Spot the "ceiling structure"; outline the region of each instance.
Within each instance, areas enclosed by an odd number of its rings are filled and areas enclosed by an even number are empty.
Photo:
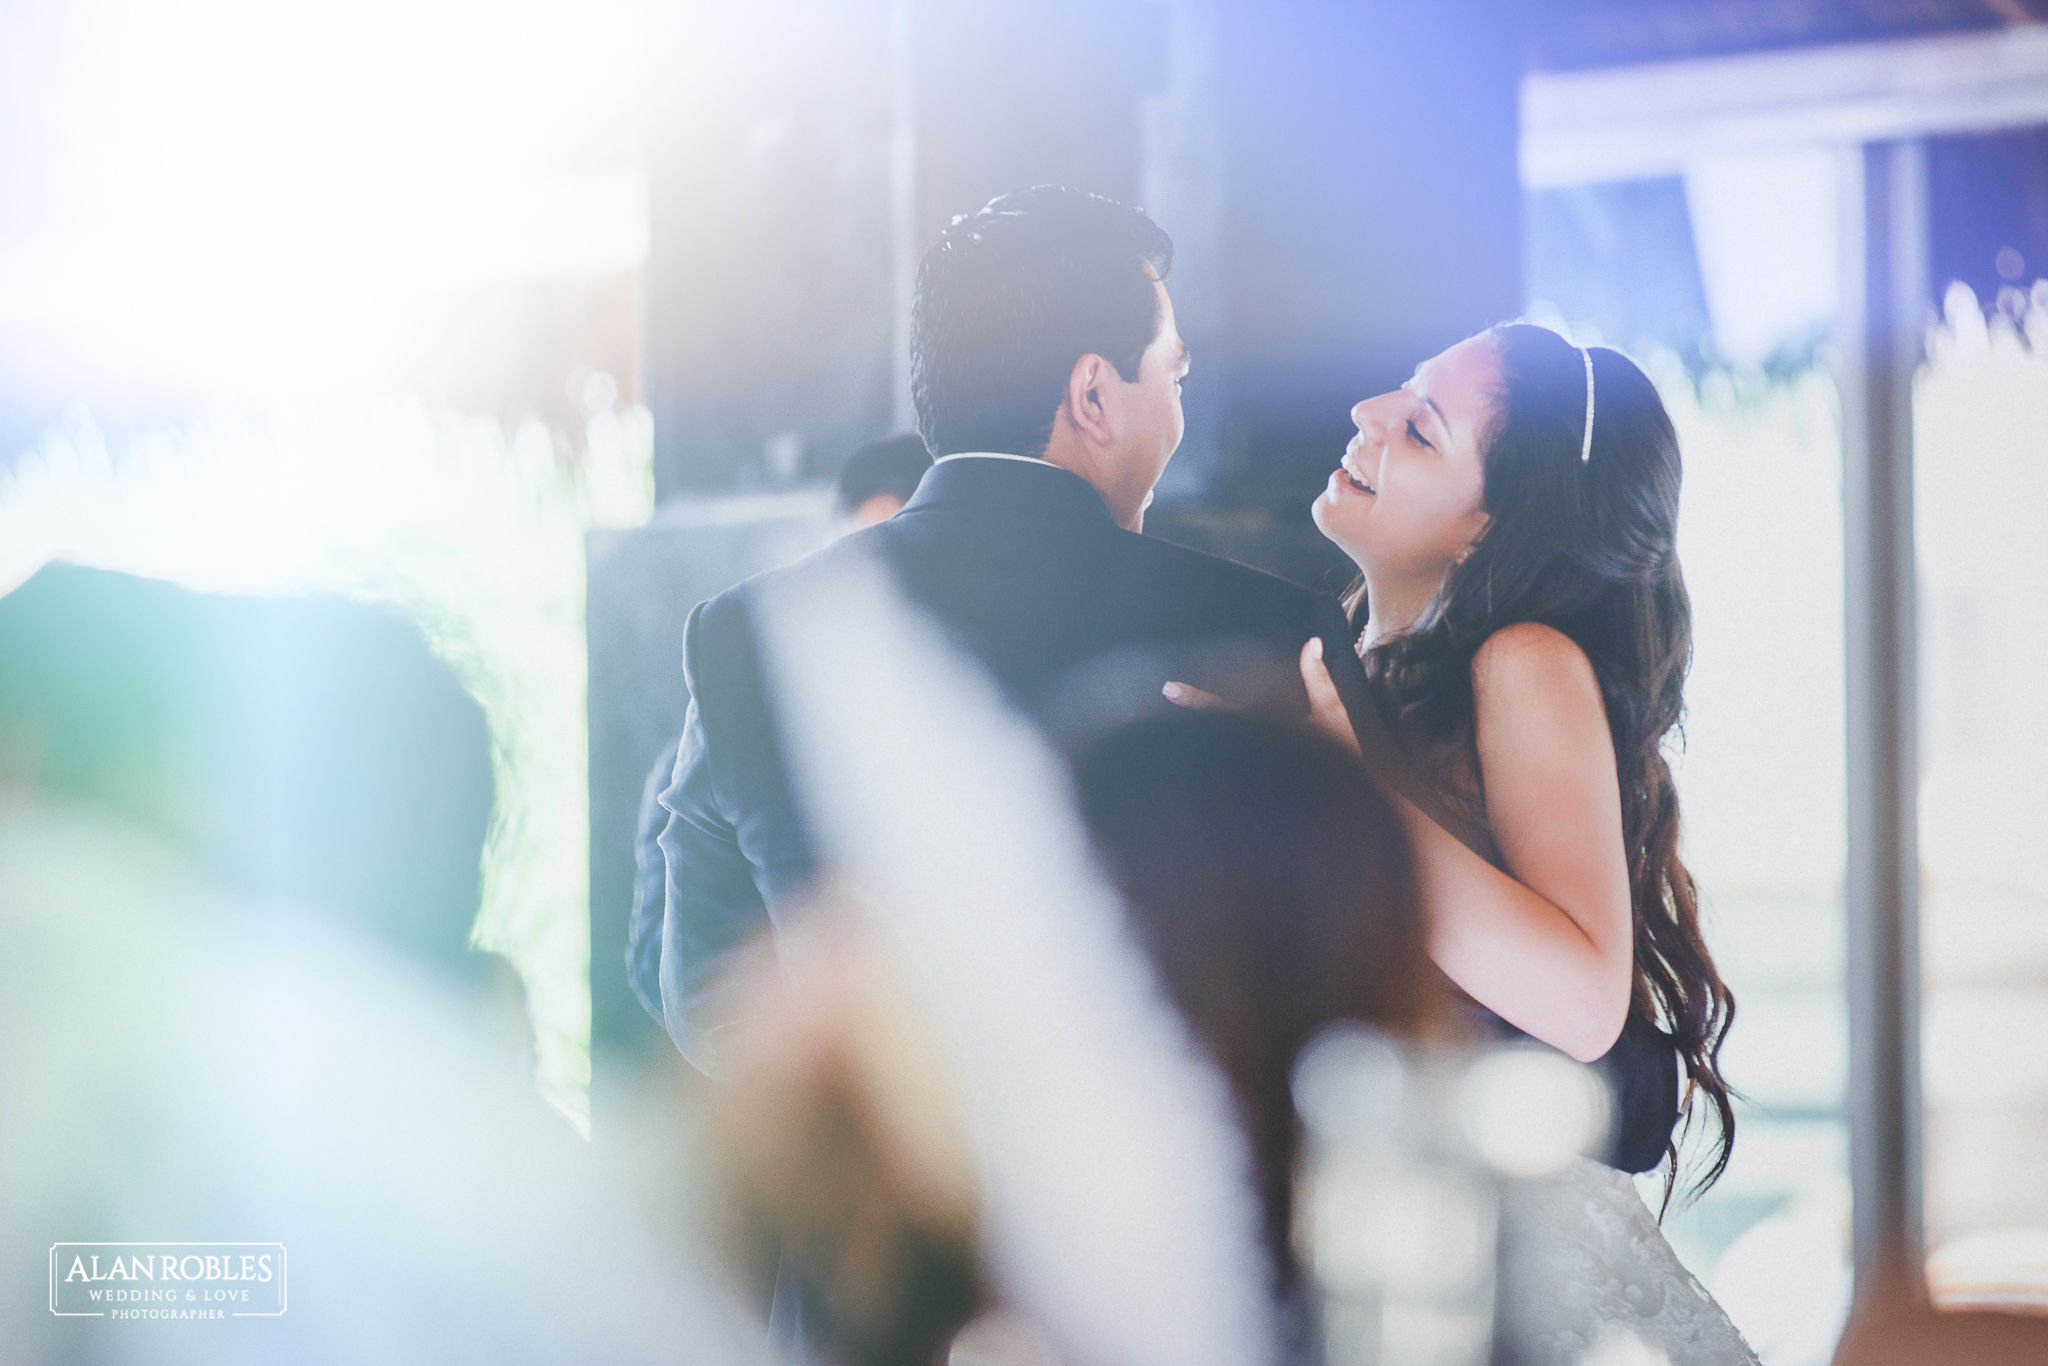
[[[2048,0],[1567,0],[1531,0],[1528,61],[1532,70],[1557,72],[1679,59],[1899,39],[2048,22]]]

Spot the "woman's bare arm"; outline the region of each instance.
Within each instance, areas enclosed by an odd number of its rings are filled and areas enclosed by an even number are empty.
[[[1519,1028],[1584,1062],[1607,1052],[1625,1024],[1633,978],[1633,929],[1615,761],[1607,720],[1592,667],[1578,646],[1550,627],[1523,623],[1497,633],[1483,645],[1473,663],[1476,736],[1489,824],[1512,875],[1499,871],[1410,804],[1396,797],[1415,850],[1433,960],[1468,994]],[[1318,655],[1305,651],[1303,665],[1320,722],[1335,732],[1343,711]]]

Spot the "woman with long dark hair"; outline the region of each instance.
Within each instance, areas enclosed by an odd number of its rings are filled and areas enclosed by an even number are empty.
[[[1510,323],[1468,340],[1425,362],[1402,388],[1355,405],[1357,432],[1312,512],[1318,527],[1354,561],[1363,577],[1350,599],[1360,654],[1398,757],[1390,775],[1414,849],[1431,959],[1485,1013],[1586,1063],[1604,1056],[1626,1029],[1667,1031],[1684,1077],[1680,1108],[1716,1121],[1699,1189],[1727,1166],[1734,1116],[1717,1058],[1735,1006],[1701,936],[1695,884],[1678,855],[1678,801],[1663,747],[1680,721],[1691,644],[1689,604],[1675,548],[1682,466],[1675,431],[1652,383],[1630,359],[1612,348],[1578,348],[1550,329]],[[1665,1341],[1675,1360],[1746,1360],[1723,1316],[1693,1291],[1656,1298],[1695,1309],[1714,1351],[1685,1350],[1674,1322],[1643,1326],[1620,1300],[1603,1310],[1605,1291],[1620,1292],[1623,1272],[1592,1250],[1570,1284],[1559,1286],[1567,1329],[1620,1321]],[[1663,1245],[1649,1216],[1621,1175],[1584,1163],[1571,1178],[1588,1248]],[[1353,731],[1312,641],[1302,661],[1319,724],[1347,740]],[[1679,1175],[1678,1147],[1691,1118],[1669,1149],[1666,1206]]]
[[[1735,1005],[1701,937],[1695,887],[1678,854],[1678,802],[1662,745],[1680,721],[1691,643],[1689,604],[1675,547],[1682,465],[1676,435],[1653,384],[1623,353],[1573,346],[1549,329],[1512,323],[1467,341],[1424,363],[1407,386],[1354,407],[1357,432],[1313,513],[1319,528],[1357,563],[1363,577],[1351,600],[1364,664],[1407,755],[1438,802],[1480,835],[1475,850],[1410,810],[1432,921],[1431,956],[1454,982],[1508,1023],[1586,1062],[1606,1052],[1633,1014],[1671,1032],[1692,1092],[1713,1114],[1719,1133],[1702,1185],[1726,1167],[1734,1118],[1717,1057]]]

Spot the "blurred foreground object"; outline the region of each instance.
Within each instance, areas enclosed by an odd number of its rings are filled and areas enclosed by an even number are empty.
[[[468,997],[323,918],[250,913],[157,839],[98,813],[18,794],[0,803],[0,1133],[0,1358],[27,1363],[441,1363],[454,1360],[756,1363],[764,1356],[707,1268],[656,1234],[646,1200],[595,1169],[586,1148],[545,1108]],[[53,1316],[47,1265],[55,1242],[154,1239],[283,1243],[287,1298],[281,1316],[173,1323]],[[181,1295],[144,1311],[205,1309]]]
[[[1725,1316],[1677,1261],[1627,1176],[1586,1158],[1604,1139],[1610,1101],[1597,1074],[1547,1049],[1519,1045],[1474,1052],[1406,1050],[1378,1031],[1344,1025],[1310,1042],[1296,1069],[1294,1095],[1306,1129],[1306,1158],[1293,1231],[1318,1293],[1325,1366],[1474,1366],[1488,1362],[1535,1366],[1662,1362],[1667,1366],[1753,1366],[1756,1360]]]
[[[642,522],[652,505],[650,423],[643,409],[592,415],[570,462],[559,459],[557,438],[536,420],[516,426],[431,412],[417,402],[387,399],[309,411],[208,419],[179,431],[117,441],[83,418],[51,432],[0,477],[0,586],[13,588],[53,561],[128,572],[202,591],[371,604],[407,622],[482,709],[490,727],[488,758],[496,792],[483,852],[476,941],[516,966],[532,1012],[542,1094],[571,1117],[584,1115],[591,996],[582,952],[587,904],[585,728],[572,722],[584,699],[583,534],[587,527]]]
[[[1380,1034],[1351,1027],[1327,1032],[1304,1050],[1297,1069],[1294,1094],[1309,1138],[1292,1234],[1318,1289],[1324,1366],[1376,1366],[1380,1363],[1474,1364],[1488,1361],[1493,1329],[1499,1198],[1495,1182],[1438,1113],[1418,1108],[1416,1080],[1398,1048]]]
[[[177,847],[223,888],[280,907],[336,917],[452,980],[479,981],[493,960],[468,948],[479,901],[479,862],[494,800],[489,736],[482,711],[411,626],[389,613],[346,602],[195,594],[173,584],[55,563],[0,601],[0,782],[90,804]]]
[[[846,1366],[879,1366],[930,1361],[986,1301],[978,1247],[978,1191],[958,1093],[950,1084],[948,1055],[924,1000],[870,917],[828,895],[810,909],[776,955],[764,941],[727,984],[742,1000],[749,1019],[712,1094],[717,1183],[728,1216],[727,1246],[736,1268],[764,1297],[771,1288],[796,1297],[805,1342]]]
[[[1190,1366],[1252,1366],[1278,1358],[1274,1316],[1265,1288],[1249,1154],[1225,1083],[1166,999],[1090,849],[1059,765],[1028,723],[1008,710],[991,679],[951,651],[931,622],[902,606],[883,566],[852,553],[828,576],[764,584],[757,624],[797,787],[835,883],[855,899],[908,990],[857,990],[868,953],[824,957],[854,987],[813,992],[790,1010],[827,1009],[837,1000],[914,1002],[921,1027],[890,1032],[920,1065],[888,1068],[856,1045],[835,1046],[847,1065],[817,1075],[866,1076],[878,1101],[853,1135],[893,1134],[896,1151],[927,1159],[898,1169],[956,1171],[951,1142],[915,1138],[959,1130],[971,1159],[980,1268],[991,1298],[1034,1319],[1070,1361],[1096,1366],[1172,1361]],[[915,1217],[854,1220],[852,1227],[933,1229],[941,1238],[870,1241],[873,1253],[946,1245],[965,1229],[959,1177],[943,1182],[859,1178],[849,1189],[892,1192]],[[881,1298],[903,1305],[929,1293],[951,1327],[971,1300],[959,1261],[949,1251],[934,1260],[885,1255],[869,1263],[912,1273]],[[797,1268],[803,1280],[845,1282],[859,1258],[824,1256]],[[792,921],[787,952],[808,976],[806,932]],[[907,1100],[927,1111],[919,1126],[888,1126]],[[846,1112],[839,1101],[793,1111],[799,1134],[805,1117]],[[737,1033],[806,1032],[752,1017]],[[785,1250],[804,1251],[803,1230],[783,1228]],[[919,1079],[895,1091],[880,1084],[890,1077]],[[906,1017],[870,1009],[870,1024]],[[852,1168],[887,1172],[888,1158]]]
[[[1399,820],[1355,756],[1315,733],[1259,717],[1204,710],[1142,720],[1106,734],[1076,754],[1075,781],[1083,813],[1168,992],[1229,1078],[1256,1156],[1274,1284],[1283,1301],[1294,1297],[1297,1273],[1289,1229],[1301,1138],[1289,1086],[1293,1062],[1308,1039],[1337,1021],[1367,1022],[1409,1038],[1445,1026],[1441,979],[1423,953],[1420,904],[1407,839]]]
[[[1006,1309],[1039,1326],[1070,1362],[1275,1360],[1580,1366],[1589,1353],[1661,1352],[1675,1366],[1755,1366],[1737,1333],[1656,1236],[1656,1222],[1625,1176],[1583,1159],[1605,1141],[1609,1104],[1597,1076],[1544,1050],[1506,1050],[1410,1065],[1396,1046],[1355,1026],[1312,1046],[1293,1089],[1308,1133],[1293,1191],[1292,1121],[1266,1102],[1297,1041],[1349,1011],[1414,1029],[1427,1020],[1428,978],[1414,962],[1414,906],[1394,824],[1334,801],[1330,831],[1282,803],[1233,833],[1230,801],[1271,804],[1256,768],[1313,770],[1323,744],[1254,718],[1180,714],[1105,734],[1079,763],[1083,802],[1118,880],[1149,903],[1132,924],[1095,867],[1048,749],[923,619],[899,607],[881,564],[850,555],[834,577],[769,587],[756,620],[797,783],[830,870],[827,912],[786,910],[776,940],[788,966],[719,984],[733,1029],[724,1143],[737,1190],[739,1247],[757,1287],[797,1292],[816,1351],[861,1363],[918,1359],[977,1310]],[[1269,1239],[1290,1224],[1294,1252],[1259,1258],[1258,1215],[1241,1173],[1259,1172]],[[1373,867],[1288,857],[1294,843],[1321,834]],[[1277,860],[1331,888],[1235,885]],[[1320,1295],[1270,1292],[1298,1257]],[[1139,814],[1151,782],[1160,826]],[[1232,870],[1236,837],[1254,845]],[[1262,821],[1300,826],[1280,839]]]
[[[1288,1071],[1304,1040],[1338,1019],[1370,1020],[1411,1035],[1433,1021],[1435,976],[1422,953],[1418,906],[1402,827],[1353,756],[1313,734],[1266,719],[1225,713],[1175,713],[1110,732],[1076,759],[1081,810],[1106,857],[1166,991],[1228,1076],[1255,1155],[1272,1289],[1285,1304],[1297,1291],[1289,1231],[1299,1144]],[[827,895],[826,904],[784,926],[779,973],[763,947],[733,1012],[747,1019],[722,1078],[724,1148],[736,1168],[742,1258],[758,1283],[774,1280],[776,1242],[823,1281],[804,1297],[804,1317],[851,1361],[919,1360],[984,1294],[973,1259],[975,1190],[955,1093],[928,1009],[873,925]],[[987,1352],[994,1327],[984,1324],[968,1340]],[[1297,1316],[1287,1330],[1304,1347],[1309,1326]]]
[[[488,746],[480,711],[407,625],[365,606],[207,596],[122,575],[51,565],[0,605],[0,1095],[1,1339],[32,1363],[496,1360],[756,1361],[755,1345],[709,1272],[658,1234],[648,1200],[608,1177],[534,1094],[529,1060],[509,1053],[485,1000],[465,989],[488,959],[467,949],[491,790]],[[53,1315],[55,1243],[142,1240],[279,1243],[277,1316],[234,1317],[177,1287],[126,1280],[107,1314]]]

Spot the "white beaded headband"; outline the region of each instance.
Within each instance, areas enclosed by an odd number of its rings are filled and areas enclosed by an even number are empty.
[[[1593,365],[1589,348],[1581,347],[1580,351],[1583,358],[1586,378],[1586,405],[1581,454],[1582,463],[1589,463],[1595,413],[1595,386]]]

